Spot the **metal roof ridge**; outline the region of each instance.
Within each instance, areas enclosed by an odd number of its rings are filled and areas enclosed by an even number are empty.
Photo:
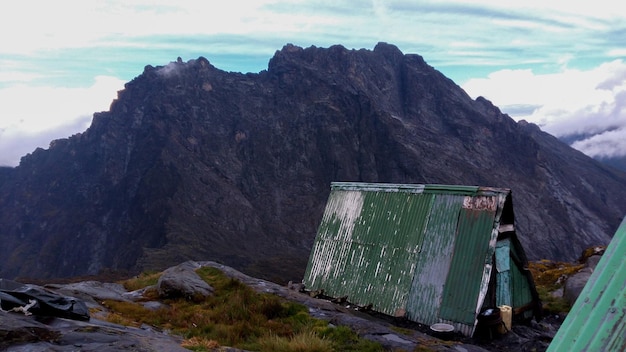
[[[481,195],[497,193],[509,193],[512,191],[507,188],[487,187],[464,185],[438,184],[410,184],[388,183],[347,182],[331,182],[331,190],[338,190],[365,191],[394,192],[419,193],[457,193],[465,195]]]

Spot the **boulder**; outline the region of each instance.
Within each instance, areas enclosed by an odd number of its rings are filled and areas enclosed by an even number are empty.
[[[207,297],[213,295],[214,289],[198,276],[195,270],[201,266],[196,263],[189,261],[165,270],[160,277],[157,283],[157,292],[161,298],[175,298],[182,297],[188,300],[197,301],[203,300]]]
[[[587,258],[586,257],[585,267],[576,273],[570,276],[566,281],[563,290],[563,296],[570,305],[573,305],[581,293],[598,263],[601,258],[601,255],[593,255]]]
[[[601,255],[594,255],[590,257],[589,257],[586,262],[586,267],[590,268],[593,272],[597,266],[602,257]]]

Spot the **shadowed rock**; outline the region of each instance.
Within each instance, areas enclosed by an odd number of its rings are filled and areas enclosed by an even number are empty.
[[[22,314],[0,312],[0,351],[55,351],[59,352],[72,351],[112,352],[119,351],[149,352],[160,351],[189,351],[180,346],[182,339],[179,337],[167,335],[149,328],[136,328],[107,323],[96,319],[86,322],[53,317],[42,317],[26,316]]]
[[[585,267],[576,273],[568,277],[564,285],[563,296],[571,307],[580,295],[585,286],[592,274],[600,259],[601,259],[601,255],[593,255],[587,258],[586,257]]]
[[[181,297],[193,301],[200,301],[213,294],[213,288],[209,285],[196,274],[195,270],[201,266],[194,262],[186,262],[176,266],[165,270],[158,280],[157,289],[159,296],[163,298],[177,298]]]

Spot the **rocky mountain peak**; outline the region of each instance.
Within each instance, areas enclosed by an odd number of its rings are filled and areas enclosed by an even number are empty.
[[[372,50],[349,50],[339,45],[328,48],[285,46],[270,60],[267,71],[245,74],[221,71],[203,57],[185,62],[177,60],[162,66],[148,66],[120,92],[108,111],[96,113],[91,126],[83,133],[53,142],[48,150],[38,150],[23,158],[19,167],[0,171],[0,257],[0,277],[50,277],[92,274],[102,270],[131,271],[159,269],[187,260],[217,260],[263,278],[298,281],[302,275],[332,181],[459,184],[512,188],[518,232],[530,258],[575,259],[582,248],[607,243],[626,211],[626,176],[581,154],[531,124],[514,121],[484,98],[472,100],[459,86],[425,63],[419,55],[404,55],[392,44],[380,43]]]

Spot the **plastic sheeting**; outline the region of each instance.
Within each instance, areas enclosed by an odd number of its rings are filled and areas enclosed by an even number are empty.
[[[89,310],[84,302],[73,297],[63,296],[41,287],[33,285],[25,284],[10,280],[0,279],[0,306],[4,311],[11,310],[21,311],[35,315],[50,316],[86,321],[90,319]]]

